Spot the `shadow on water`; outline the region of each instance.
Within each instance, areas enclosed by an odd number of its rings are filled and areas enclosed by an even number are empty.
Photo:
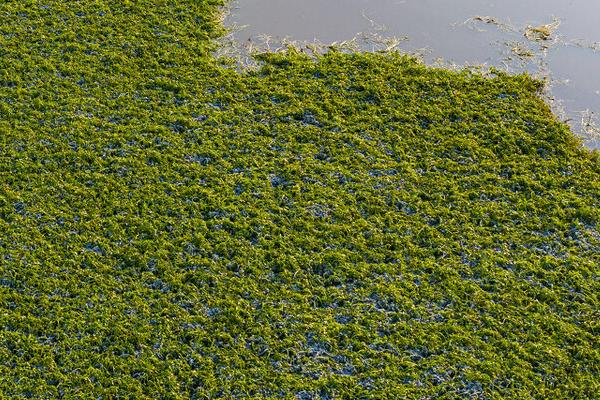
[[[559,117],[585,138],[588,146],[600,149],[600,133],[596,121],[600,111],[600,58],[600,2],[591,0],[240,0],[233,2],[224,23],[233,29],[229,37],[239,52],[280,48],[291,42],[300,46],[335,43],[360,50],[369,51],[395,48],[421,56],[427,64],[454,67],[482,65],[499,67],[513,73],[527,71],[536,76],[547,78],[549,83],[548,98]]]

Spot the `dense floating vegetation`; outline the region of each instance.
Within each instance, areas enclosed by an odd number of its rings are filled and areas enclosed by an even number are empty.
[[[168,0],[4,1],[0,10],[0,398],[199,398],[395,399],[400,398],[593,398],[599,390],[598,306],[600,251],[600,163],[597,154],[583,149],[565,125],[558,122],[537,94],[541,84],[525,76],[488,76],[425,67],[400,54],[343,54],[333,51],[314,60],[296,52],[262,55],[260,71],[240,73],[219,64],[210,54],[221,28],[216,21],[218,1]]]

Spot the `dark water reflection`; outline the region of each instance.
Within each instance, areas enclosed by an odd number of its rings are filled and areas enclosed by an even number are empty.
[[[261,47],[266,41],[275,44],[285,39],[301,42],[314,42],[329,43],[349,40],[361,33],[375,34],[379,37],[407,37],[398,45],[401,50],[422,53],[426,62],[433,63],[442,58],[445,64],[470,65],[492,65],[507,69],[512,72],[528,71],[534,74],[547,77],[552,81],[551,94],[556,100],[554,107],[564,120],[569,119],[574,130],[588,136],[587,145],[600,148],[600,136],[594,138],[595,127],[581,123],[600,114],[600,1],[594,0],[240,0],[235,2],[225,24],[240,26],[233,34],[237,42]],[[535,41],[524,36],[528,26],[533,27],[553,23],[549,40]],[[368,50],[374,48],[373,42],[358,42],[361,49]],[[492,18],[473,18],[477,16]]]

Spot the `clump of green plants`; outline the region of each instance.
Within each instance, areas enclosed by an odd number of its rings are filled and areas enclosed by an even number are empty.
[[[545,24],[537,26],[531,26],[531,25],[527,27],[524,34],[527,39],[534,41],[547,41],[551,39],[553,34],[557,30],[560,25],[560,21],[556,17],[552,23]]]
[[[46,2],[6,0],[0,3],[0,346],[0,398],[325,399],[472,398],[593,398],[599,391],[598,300],[600,165],[598,154],[585,149],[538,96],[542,84],[525,75],[511,76],[495,71],[488,75],[429,68],[402,54],[345,54],[336,50],[311,58],[294,50],[260,55],[261,69],[241,73],[214,58],[215,39],[224,32],[217,19],[220,1],[170,0]]]

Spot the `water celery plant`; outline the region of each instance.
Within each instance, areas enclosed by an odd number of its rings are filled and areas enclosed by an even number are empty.
[[[600,251],[600,163],[598,154],[584,149],[537,95],[542,84],[526,76],[510,76],[496,71],[492,76],[430,68],[400,54],[344,54],[334,50],[314,60],[296,51],[261,55],[261,69],[239,73],[211,56],[222,29],[217,20],[219,1],[199,0],[76,1],[5,0],[0,5],[0,390],[1,398],[325,399],[476,398],[594,398],[599,389],[598,307]]]

